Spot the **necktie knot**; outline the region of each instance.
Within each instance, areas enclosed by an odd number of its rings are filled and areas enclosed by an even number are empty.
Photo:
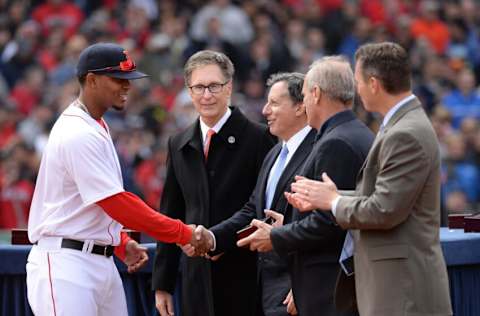
[[[217,133],[214,131],[216,130],[210,129],[207,132],[206,138],[204,146],[204,152],[205,160],[207,160],[212,136]]]
[[[215,130],[211,129],[210,128],[207,132],[207,138],[211,138],[211,136],[212,136],[216,133]]]

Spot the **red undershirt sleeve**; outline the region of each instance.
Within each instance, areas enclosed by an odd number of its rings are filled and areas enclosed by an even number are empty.
[[[131,239],[126,232],[121,232],[121,240],[120,245],[115,247],[114,249],[114,253],[117,257],[123,261],[125,261],[126,255],[126,246],[127,244]]]
[[[96,203],[112,218],[128,228],[144,232],[157,240],[168,243],[178,243],[184,245],[190,242],[192,235],[192,229],[181,221],[173,219],[155,211],[151,208],[137,196],[129,192],[121,192],[100,201]]]

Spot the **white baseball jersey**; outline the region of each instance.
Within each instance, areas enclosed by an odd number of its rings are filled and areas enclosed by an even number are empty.
[[[114,146],[108,131],[104,128],[87,113],[77,106],[80,101],[76,100],[65,110],[56,122],[51,131],[42,159],[31,206],[28,227],[29,239],[33,244],[44,236],[56,236],[79,240],[93,240],[96,244],[115,245],[120,244],[120,231],[123,226],[114,220],[95,203],[110,196],[124,191],[120,166]]]

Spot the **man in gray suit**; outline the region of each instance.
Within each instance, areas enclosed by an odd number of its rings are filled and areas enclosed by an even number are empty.
[[[366,109],[371,112],[378,112],[384,116],[379,133],[369,153],[365,164],[359,174],[356,191],[338,191],[334,182],[324,173],[323,182],[306,179],[300,179],[292,185],[293,194],[288,195],[288,200],[296,207],[304,211],[315,209],[332,210],[338,223],[342,228],[351,230],[354,242],[354,259],[357,305],[361,316],[378,315],[452,315],[446,268],[439,241],[440,207],[440,162],[438,144],[434,131],[419,101],[411,92],[410,69],[407,52],[395,43],[364,44],[356,53],[355,77],[358,91]]]

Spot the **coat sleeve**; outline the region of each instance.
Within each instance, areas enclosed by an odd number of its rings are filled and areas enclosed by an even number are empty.
[[[301,220],[286,225],[272,230],[271,235],[272,243],[275,250],[278,254],[284,256],[294,251],[309,251],[326,249],[332,246],[332,240],[339,238],[342,239],[345,233],[338,225],[330,212],[318,212],[314,211]],[[317,151],[314,166],[314,172],[310,173],[315,180],[321,179],[321,173],[326,172],[330,176],[340,189],[351,189],[355,187],[355,178],[358,171],[363,163],[362,157],[356,153],[348,143],[340,139],[332,139],[324,143]]]
[[[431,157],[421,145],[418,139],[412,133],[402,132],[391,133],[384,140],[379,153],[378,166],[378,173],[375,180],[374,190],[369,196],[349,196],[341,197],[337,205],[336,214],[337,221],[343,228],[362,229],[390,229],[400,224],[406,220],[412,211],[415,203],[424,186],[432,167]]]
[[[257,217],[256,211],[261,193],[262,187],[261,175],[265,168],[265,158],[267,154],[272,148],[274,139],[268,131],[265,131],[260,142],[257,157],[257,170],[259,170],[256,185],[247,203],[231,217],[212,227],[209,229],[214,233],[216,241],[216,248],[213,254],[224,252],[233,249],[237,248],[236,243],[237,239],[236,232],[252,222],[251,221]]]
[[[154,259],[152,274],[152,289],[166,291],[173,294],[175,287],[181,251],[179,247],[174,244],[170,244],[158,242]],[[176,176],[173,164],[172,149],[172,138],[170,138],[168,145],[167,172],[164,189],[162,196],[160,208],[160,212],[170,217],[185,221],[185,200]]]
[[[244,227],[250,223],[256,217],[256,211],[255,207],[256,203],[256,199],[255,194],[256,190],[254,190],[248,202],[244,205],[242,209],[238,211],[231,217],[210,228],[215,236],[216,242],[216,250],[211,254],[216,254],[224,252],[236,248],[236,232]]]

